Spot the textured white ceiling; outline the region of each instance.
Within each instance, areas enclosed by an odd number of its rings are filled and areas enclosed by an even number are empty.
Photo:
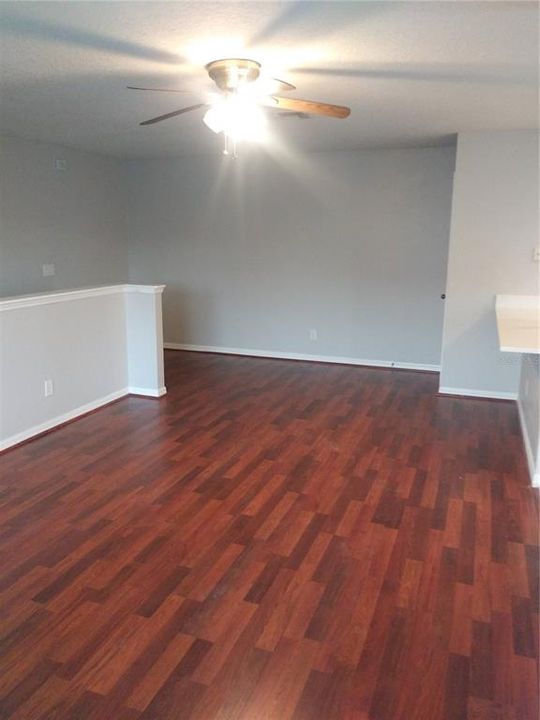
[[[349,149],[368,146],[442,143],[461,130],[537,127],[538,114],[538,6],[536,2],[311,2],[199,2],[0,2],[0,129],[19,135],[124,157],[145,157],[217,151],[219,139],[203,126],[201,110],[153,126],[138,127],[139,121],[205,100],[213,88],[202,66],[213,58],[238,55],[259,60],[268,72],[298,85],[292,96],[349,105],[353,110],[348,120],[279,118],[272,121],[272,132],[285,143],[308,149]],[[124,89],[129,84],[182,88],[186,94],[138,93]]]

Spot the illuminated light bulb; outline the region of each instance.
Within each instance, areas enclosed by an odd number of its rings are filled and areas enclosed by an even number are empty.
[[[214,133],[218,133],[224,131],[224,118],[221,106],[221,101],[210,107],[203,117],[203,121]]]
[[[212,105],[203,118],[203,122],[215,133],[222,132],[236,141],[260,141],[266,138],[266,116],[258,104],[246,98],[233,93]]]

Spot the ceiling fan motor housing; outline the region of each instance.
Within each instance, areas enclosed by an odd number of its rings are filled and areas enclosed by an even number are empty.
[[[209,75],[212,79],[222,91],[233,91],[245,84],[253,82],[259,77],[261,65],[256,61],[248,59],[230,58],[232,59],[223,59],[214,61],[205,66]]]

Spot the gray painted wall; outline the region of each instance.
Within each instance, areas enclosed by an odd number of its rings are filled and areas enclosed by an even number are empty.
[[[24,297],[21,302],[11,299],[0,301],[0,450],[131,392],[153,396],[163,394],[163,346],[161,316],[161,288],[119,285],[77,291],[41,293]],[[44,382],[52,380],[53,393],[45,397]]]
[[[63,422],[63,416],[98,401],[103,402],[114,399],[111,395],[126,393],[127,379],[125,300],[123,292],[108,295],[63,301],[5,311],[0,301],[0,320],[2,340],[0,348],[0,389],[2,397],[0,412],[0,446],[22,439],[35,428],[42,430],[42,424]],[[47,378],[53,381],[54,395],[44,398],[44,382]]]
[[[4,296],[126,281],[128,276],[127,259],[127,228],[125,220],[125,197],[121,163],[117,160],[52,145],[9,137],[0,139],[0,295]],[[51,277],[42,277],[42,264],[55,263],[56,274]],[[66,160],[66,169],[61,171],[54,169],[55,158]]]
[[[520,369],[520,355],[499,352],[494,305],[495,294],[539,294],[539,264],[533,261],[533,251],[539,242],[539,221],[538,134],[533,130],[459,134],[454,185],[441,377],[441,388],[457,391],[462,390],[480,391],[492,395],[517,394]]]
[[[168,284],[164,296],[164,337],[169,342],[439,365],[443,311],[440,295],[444,291],[454,162],[454,148],[425,148],[315,153],[298,157],[284,153],[272,158],[252,152],[235,161],[221,157],[197,157],[163,161],[134,161],[127,164],[130,235],[130,281]],[[309,329],[317,329],[318,341],[309,340]]]

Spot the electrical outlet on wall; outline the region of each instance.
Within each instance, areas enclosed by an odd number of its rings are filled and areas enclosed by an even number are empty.
[[[42,267],[42,273],[43,277],[55,276],[55,267],[54,263],[50,263],[48,264],[43,264]]]
[[[44,397],[48,397],[53,395],[54,393],[53,380],[51,379],[45,379],[44,382]]]
[[[55,158],[54,161],[54,169],[57,171],[65,171],[67,168],[67,163],[65,159],[61,158]]]
[[[310,329],[309,332],[309,339],[312,341],[317,341],[318,339],[318,333],[316,329]]]

